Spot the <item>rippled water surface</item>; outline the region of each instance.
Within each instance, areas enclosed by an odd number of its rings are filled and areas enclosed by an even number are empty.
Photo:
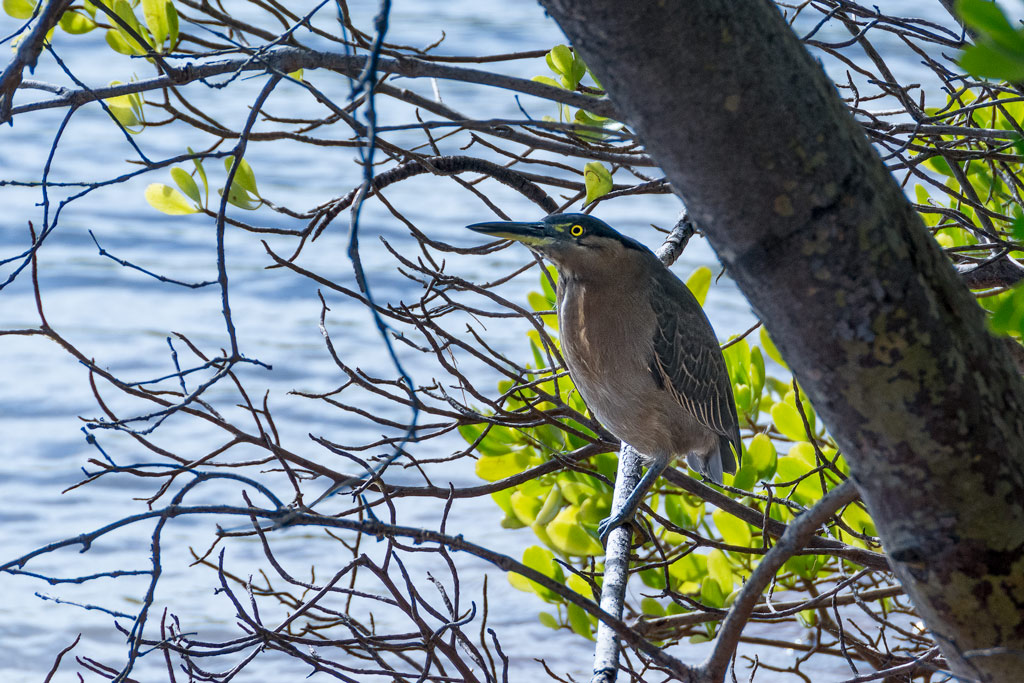
[[[171,218],[154,212],[142,198],[147,183],[168,180],[154,174],[93,194],[68,206],[40,254],[41,286],[48,322],[87,355],[129,380],[169,373],[168,333],[182,332],[207,351],[227,344],[218,292],[210,288],[196,291],[164,285],[97,255],[89,231],[112,253],[173,278],[197,281],[216,277],[212,225],[202,217]],[[3,560],[146,509],[135,498],[153,493],[136,478],[106,479],[62,494],[83,478],[82,467],[99,454],[86,443],[78,417],[98,414],[84,368],[59,347],[38,337],[0,337],[0,554]],[[269,260],[257,236],[228,230],[232,306],[243,353],[273,366],[272,372],[251,366],[241,373],[255,396],[268,391],[283,441],[312,458],[323,454],[306,436],[309,432],[348,442],[375,439],[376,429],[286,392],[294,388],[315,392],[334,388],[340,381],[317,328],[320,308],[314,283],[282,270],[264,270]],[[145,586],[145,577],[50,586],[33,578],[0,575],[0,681],[41,681],[57,652],[82,633],[75,654],[118,664],[125,644],[104,612],[44,601],[46,597],[133,613]],[[488,0],[396,1],[388,39],[401,44],[426,45],[446,35],[441,51],[448,54],[490,54],[551,47],[564,39],[554,24],[534,3]],[[307,208],[348,191],[360,178],[351,150],[281,143],[251,145],[248,155],[264,195],[293,208]],[[554,671],[588,676],[589,644],[565,632],[551,632],[536,620],[541,603],[513,590],[496,571],[490,581],[491,617],[520,680],[542,673],[536,659],[545,659]],[[209,641],[235,633],[230,604],[214,596],[216,573],[188,570],[188,546],[205,549],[211,538],[210,522],[178,519],[166,531],[164,569],[155,608],[171,603],[182,621]],[[51,181],[70,181],[109,177],[132,170],[124,138],[97,106],[84,107],[71,121],[52,164]],[[430,236],[463,246],[480,242],[461,226],[491,217],[486,207],[452,184],[421,177],[393,187],[387,197]],[[84,555],[70,549],[37,560],[28,568],[44,574],[81,575],[114,569],[147,569],[149,532],[136,529],[115,533]],[[0,172],[5,179],[38,180],[63,111],[51,110],[18,117],[13,127],[0,127]],[[388,301],[415,300],[418,286],[397,274],[377,235],[402,248],[413,244],[404,227],[376,202],[363,213],[363,256],[378,298]],[[392,372],[366,311],[329,294],[331,333],[348,363],[376,375]],[[79,78],[92,86],[130,78],[136,65],[110,55],[99,32],[75,39],[58,33],[57,48]],[[39,189],[0,187],[0,257],[19,253],[28,244],[27,221],[42,225]],[[599,215],[655,247],[649,224],[672,225],[679,203],[671,197],[646,196],[611,202]],[[535,540],[528,530],[495,534],[501,514],[488,498],[461,504],[464,536],[516,556]],[[474,117],[521,116],[513,95],[453,82],[438,85],[445,103]],[[711,288],[707,310],[721,338],[748,328],[753,318],[733,284],[725,277]],[[352,286],[341,220],[302,257],[301,265]],[[0,328],[11,329],[38,325],[29,278],[23,275],[0,293]],[[240,128],[262,80],[223,91],[209,91],[199,98],[226,126]],[[510,249],[485,257],[453,259],[453,270],[480,282],[527,260],[524,252]],[[282,532],[275,548],[294,570],[327,563],[301,530]],[[191,423],[186,430],[169,424],[166,437],[180,453],[205,453],[224,438]],[[175,154],[194,142],[155,128],[137,139],[154,159]],[[439,503],[405,501],[400,510],[404,524],[437,526]],[[700,264],[714,265],[714,254],[696,238],[675,268],[683,277]],[[458,557],[467,597],[476,598],[487,565],[465,556]],[[234,566],[261,566],[264,558],[257,542],[233,542],[227,549]],[[128,439],[104,438],[104,447],[119,462],[152,461]],[[512,216],[534,217],[537,208],[499,188],[493,194]],[[259,669],[261,678],[306,675],[293,662],[267,659]],[[513,329],[488,338],[499,349],[521,354],[522,330]],[[528,77],[546,72],[542,59],[501,65],[503,72]],[[343,79],[316,75],[318,85],[342,102],[348,87]],[[205,489],[210,499],[239,501],[239,486],[227,483]],[[460,462],[444,472],[456,487],[479,482]],[[413,121],[407,108],[384,104],[383,123]],[[531,272],[506,289],[509,296],[523,296],[537,281]],[[402,354],[414,379],[429,380],[419,355]],[[151,680],[162,663],[149,656],[136,669],[140,680]],[[48,59],[33,78],[67,83]],[[272,99],[274,113],[301,116],[309,101],[297,96],[293,112]],[[376,6],[352,2],[365,27]],[[397,412],[395,407],[366,396],[366,409]],[[433,96],[428,83],[405,81],[400,84]],[[288,219],[267,214],[263,223],[295,227]],[[913,58],[899,57],[896,68],[916,69]],[[271,246],[287,254],[288,240],[269,239]],[[394,467],[388,474],[398,483],[411,476]],[[19,96],[18,104],[47,96],[41,92]],[[7,36],[15,25],[3,16],[0,33]],[[422,581],[428,568],[412,566],[409,570]],[[129,407],[119,397],[109,395],[114,407]],[[482,375],[481,386],[493,385],[493,377]],[[936,20],[948,22],[935,2]],[[911,14],[918,3],[904,2]]]

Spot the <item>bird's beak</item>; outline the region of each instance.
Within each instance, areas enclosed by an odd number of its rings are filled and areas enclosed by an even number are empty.
[[[541,221],[535,222],[487,222],[470,225],[467,228],[480,233],[499,238],[518,241],[530,246],[541,246],[551,242],[552,237],[548,231],[547,224]]]

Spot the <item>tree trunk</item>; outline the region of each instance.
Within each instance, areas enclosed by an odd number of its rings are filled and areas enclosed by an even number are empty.
[[[1024,385],[1003,348],[986,330],[983,315],[838,97],[834,87],[769,1],[636,2],[625,5],[617,0],[541,0],[597,75],[626,122],[639,134],[767,328],[845,454],[898,575],[956,674],[987,681],[1017,681],[1024,661]]]

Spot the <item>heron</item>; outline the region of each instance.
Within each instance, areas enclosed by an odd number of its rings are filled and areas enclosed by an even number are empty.
[[[536,222],[484,222],[466,226],[479,233],[520,242],[553,263],[557,270],[557,315],[563,355],[571,378],[591,413],[616,437],[639,451],[648,470],[620,508],[598,526],[599,535],[604,543],[611,530],[631,521],[649,488],[673,461],[684,457],[688,466],[720,485],[723,472],[735,473],[741,452],[737,413],[727,368],[717,337],[701,306],[685,284],[665,266],[651,250],[590,215],[575,213],[552,214]]]

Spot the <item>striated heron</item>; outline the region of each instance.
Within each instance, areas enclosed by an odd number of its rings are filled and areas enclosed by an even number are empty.
[[[689,466],[721,485],[723,472],[734,473],[741,450],[737,416],[731,385],[717,338],[699,303],[687,287],[646,247],[586,214],[555,214],[536,222],[484,222],[467,227],[487,235],[521,242],[554,263],[558,271],[557,309],[562,348],[570,376],[590,410],[609,431],[642,454],[647,471],[618,514],[603,521],[598,531],[603,541],[614,527],[630,521],[648,489],[675,458],[685,457]]]

